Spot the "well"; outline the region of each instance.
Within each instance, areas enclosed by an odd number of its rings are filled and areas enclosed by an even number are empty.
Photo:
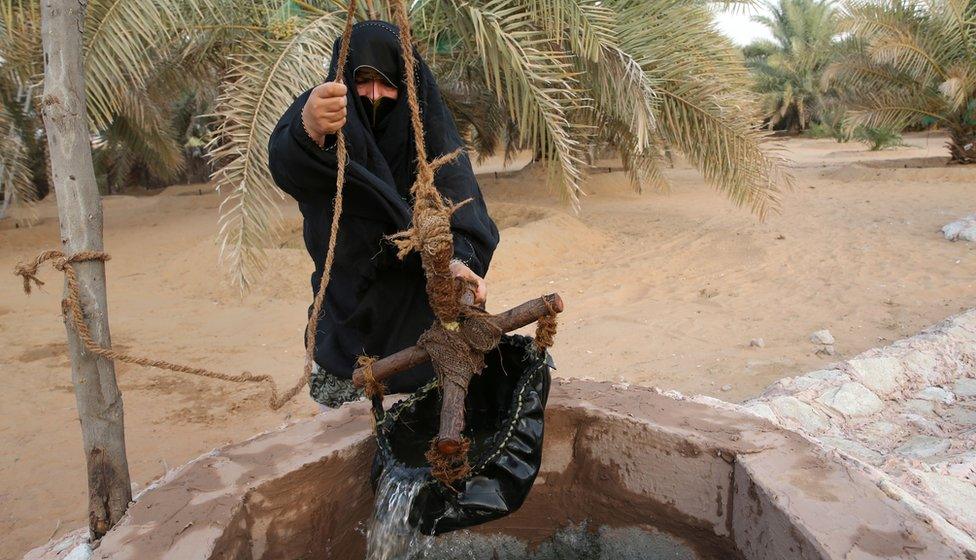
[[[636,527],[662,532],[701,558],[785,559],[966,558],[966,553],[899,501],[888,496],[866,476],[799,435],[735,408],[671,398],[652,389],[583,381],[555,383],[549,402],[543,467],[529,499],[517,514],[478,528],[479,533],[503,533],[537,543],[563,527],[585,521],[591,526]],[[104,538],[91,557],[99,559],[354,559],[363,557],[365,524],[374,498],[367,479],[373,452],[370,414],[362,402],[222,448],[177,469],[141,494],[123,521]],[[40,548],[27,555],[31,560],[65,558],[73,547],[65,541]]]

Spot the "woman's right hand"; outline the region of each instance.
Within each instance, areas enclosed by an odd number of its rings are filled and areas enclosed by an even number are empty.
[[[346,122],[347,88],[344,84],[336,82],[327,82],[315,87],[311,92],[302,111],[302,122],[308,135],[320,146],[324,145],[324,140],[327,135],[334,134],[340,130]]]

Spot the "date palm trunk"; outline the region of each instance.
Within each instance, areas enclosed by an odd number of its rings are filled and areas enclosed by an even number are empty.
[[[82,34],[87,0],[41,0],[42,40],[44,59],[44,92],[42,103],[54,187],[56,194],[63,251],[68,255],[83,251],[99,251],[103,250],[101,201],[94,174],[86,108],[85,83],[82,56]],[[89,353],[78,337],[70,321],[65,320],[73,380],[87,466],[89,499],[88,503],[89,525],[93,539],[99,538],[121,519],[131,499],[131,489],[124,442],[122,397],[117,386],[113,362]],[[86,322],[95,341],[104,346],[111,346],[108,323],[104,265],[102,261],[87,261],[71,264],[77,272]]]
[[[949,131],[950,139],[948,145],[952,162],[968,164],[976,163],[976,125],[961,124],[950,128]]]

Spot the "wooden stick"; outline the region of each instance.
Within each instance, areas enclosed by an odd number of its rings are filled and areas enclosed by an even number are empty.
[[[550,308],[557,313],[561,313],[564,308],[563,302],[558,294],[554,293],[529,301],[493,317],[496,325],[506,333],[528,325],[550,313]],[[372,369],[374,377],[378,382],[382,382],[401,372],[429,361],[429,356],[425,350],[416,346],[412,346],[372,363]],[[363,368],[359,368],[354,371],[353,382],[356,387],[363,387],[365,383]]]

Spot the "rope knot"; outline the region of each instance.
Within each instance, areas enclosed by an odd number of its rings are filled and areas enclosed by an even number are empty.
[[[459,447],[451,455],[446,455],[439,450],[437,437],[432,440],[428,449],[425,453],[425,458],[431,466],[431,475],[451,489],[456,481],[469,477],[471,470],[468,460],[468,453],[470,449],[470,439],[462,437],[459,441]]]
[[[377,357],[362,355],[357,358],[356,367],[363,368],[363,372],[365,380],[364,392],[366,396],[372,400],[374,398],[381,398],[385,395],[386,389],[384,385],[375,378],[372,366],[377,359]]]
[[[37,288],[41,288],[45,284],[37,277],[38,267],[36,263],[32,265],[30,264],[20,263],[14,266],[14,274],[22,277],[23,283],[23,289],[26,294],[32,294],[31,282],[34,282]]]
[[[460,321],[458,330],[449,330],[437,321],[419,337],[417,345],[425,350],[429,355],[439,383],[443,387],[445,383],[452,383],[466,391],[472,377],[480,373],[485,368],[484,355],[498,345],[503,331],[495,324],[490,315],[474,308],[469,308],[470,315]]]
[[[534,346],[538,352],[543,352],[554,344],[554,340],[557,330],[557,313],[553,307],[551,302],[545,297],[542,298],[546,306],[549,313],[538,320],[534,340]]]
[[[40,265],[51,260],[51,266],[60,272],[66,272],[67,265],[71,263],[95,260],[106,261],[111,258],[108,253],[100,251],[81,251],[67,257],[61,250],[48,250],[41,253],[31,261],[18,263],[14,268],[14,274],[22,277],[24,292],[29,295],[31,291],[31,281],[39,288],[45,284],[37,276]]]

